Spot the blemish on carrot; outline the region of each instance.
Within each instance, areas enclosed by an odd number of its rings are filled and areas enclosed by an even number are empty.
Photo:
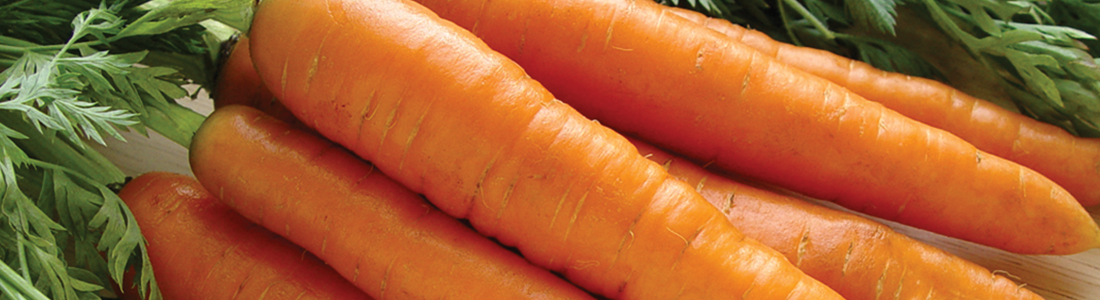
[[[842,265],[841,273],[842,277],[846,275],[846,272],[851,261],[851,255],[853,251],[854,247],[854,242],[850,242],[847,250],[844,257],[844,261]]]
[[[886,263],[882,273],[877,281],[876,286],[875,295],[874,299],[879,299],[885,287],[885,282],[890,265],[889,259]]]
[[[577,260],[575,266],[573,266],[573,269],[579,270],[583,270],[592,267],[596,267],[600,264],[598,260]]]
[[[379,299],[385,299],[385,294],[392,269],[397,259],[393,259],[388,265],[384,273],[381,283],[380,291],[379,295]]]
[[[517,54],[522,54],[526,42],[526,38],[528,34],[528,31],[530,19],[526,19],[523,27],[522,32],[519,36],[517,50]]]
[[[484,198],[483,185],[488,173],[495,164],[496,160],[500,157],[500,153],[496,154],[484,168],[475,185],[475,189],[473,193],[469,196],[472,198],[468,201],[469,203],[465,205],[466,211],[462,215],[462,217],[468,216],[472,212],[475,201],[475,198],[480,198],[483,205],[488,209],[488,204]]]
[[[736,195],[735,193],[730,193],[726,199],[726,203],[724,206],[723,213],[727,215],[731,213],[732,209],[734,206],[734,201],[733,201]]]
[[[570,234],[571,230],[574,226],[588,195],[588,191],[586,191],[581,197],[578,202],[574,209],[574,211],[566,228],[566,230],[562,240],[567,240]]]
[[[244,288],[244,287],[248,281],[252,274],[251,272],[248,272],[238,285],[236,290],[235,290],[233,295],[230,299],[236,299],[238,298],[240,293]]]
[[[901,215],[906,208],[908,203],[912,200],[908,199],[904,201],[906,202],[902,202],[899,206],[897,210],[897,215]]]
[[[903,271],[899,279],[897,288],[896,289],[894,294],[894,298],[895,300],[899,300],[901,297],[902,288],[904,287],[904,283],[905,277],[907,273],[903,270]]]
[[[272,281],[267,285],[261,293],[257,300],[263,300],[265,299],[267,294],[271,287],[278,283],[280,283],[280,281]]]
[[[626,280],[623,280],[617,287],[617,294],[622,294],[627,286],[629,277],[634,273],[632,271],[628,276]]]
[[[405,146],[402,151],[401,157],[398,163],[398,170],[403,170],[404,163],[409,150],[412,146],[412,144],[418,133],[425,118],[431,110],[430,109],[432,105],[435,101],[430,101],[427,108],[424,109],[424,113],[418,118],[411,131],[406,141]]]
[[[281,93],[280,97],[285,96],[287,83],[288,69],[289,62],[289,58],[288,58],[284,61],[281,72],[280,81],[279,92]]]
[[[565,190],[556,207],[553,215],[549,224],[549,228],[553,228],[557,218],[558,217],[563,206],[567,199],[572,187],[572,182]]]
[[[744,77],[742,78],[738,99],[745,99],[744,95],[745,93],[751,85],[751,81],[750,78],[753,73],[752,69],[757,59],[758,53],[755,51],[750,54],[750,59]]]
[[[373,110],[370,110],[370,107],[377,94],[377,90],[373,90],[369,95],[365,101],[365,105],[361,114],[366,120],[372,120],[377,111],[377,109]],[[367,113],[369,110],[369,116]],[[374,106],[377,108],[377,105]]]
[[[631,223],[627,230],[627,232],[620,241],[620,243],[616,251],[616,255],[608,266],[608,270],[615,265],[615,264],[621,256],[624,250],[630,248],[633,244],[635,236],[634,229],[644,213],[644,211],[636,216]],[[628,245],[626,242],[629,237],[630,242]]]
[[[676,295],[673,299],[674,300],[680,299],[680,298],[683,294],[684,291],[686,287],[686,284],[683,284],[679,290]]]
[[[485,17],[484,13],[486,9],[486,4],[490,2],[491,1],[485,1],[483,2],[482,2],[478,9],[478,13],[473,25],[471,27],[469,31],[475,35],[477,35],[479,31],[478,30],[480,23],[480,21]]]
[[[695,188],[696,193],[697,192],[701,192],[703,188],[708,177],[705,176],[700,179]]]
[[[514,177],[505,191],[502,200],[501,206],[496,215],[495,220],[499,222],[503,215],[503,213],[509,202],[512,193],[518,180],[518,177]]]
[[[668,227],[665,227],[666,230],[682,240],[683,243],[685,244],[679,253],[679,255],[672,265],[670,270],[674,270],[680,261],[682,257],[682,255],[686,250],[690,244],[690,241],[680,234]]]
[[[327,216],[325,216],[325,226],[323,239],[321,245],[321,254],[325,254],[326,253],[327,241],[329,236],[330,230],[330,224],[327,220]]]
[[[393,108],[390,112],[384,125],[382,133],[380,135],[380,140],[378,149],[382,149],[382,148],[385,143],[388,134],[396,124],[395,120],[398,116],[398,113],[401,107],[402,101],[400,101],[404,99],[398,99]]]
[[[261,224],[265,224],[266,209],[267,208],[262,206],[258,208],[258,213],[257,222],[255,223]]]
[[[696,71],[702,71],[703,69],[702,62],[703,64],[704,59],[704,55],[706,51],[706,47],[701,47],[696,54],[696,58],[695,65],[694,67]]]
[[[330,27],[330,29],[326,31],[322,39],[317,47],[316,51],[311,57],[309,66],[306,73],[306,79],[304,85],[304,89],[306,93],[309,93],[311,85],[315,76],[317,73],[321,56],[321,52],[327,39],[329,35],[332,31]]]
[[[588,35],[587,31],[583,32],[582,32],[579,45],[576,50],[577,54],[581,52],[585,46],[587,41]]]
[[[353,276],[351,281],[355,283],[358,283],[357,280],[358,277],[360,272],[360,266],[361,262],[359,261],[357,261],[354,269]],[[360,260],[362,259],[361,257]]]
[[[806,228],[803,232],[798,244],[796,252],[796,261],[795,266],[801,267],[801,263],[803,260],[803,258],[807,251],[807,247],[810,241],[810,229]]]
[[[616,11],[615,13],[613,13],[605,35],[605,39],[603,47],[605,49],[609,48],[613,32],[613,29],[616,22],[616,17],[617,19],[618,15]]]

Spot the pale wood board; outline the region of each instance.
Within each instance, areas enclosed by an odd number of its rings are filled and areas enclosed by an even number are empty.
[[[1065,256],[1034,256],[1018,255],[960,240],[942,236],[896,223],[872,218],[916,239],[940,248],[997,272],[1005,272],[1048,300],[1100,300],[1100,249],[1094,249],[1080,254]],[[92,146],[114,162],[129,176],[136,176],[144,172],[165,171],[191,175],[187,154],[187,149],[155,133],[147,137],[128,131],[124,135],[128,142],[111,141],[105,146]],[[194,101],[180,101],[184,105],[204,114],[212,112],[212,102],[202,94]],[[1091,212],[1094,220],[1100,220],[1100,208],[1093,208]],[[830,203],[814,201],[825,206],[842,209]]]

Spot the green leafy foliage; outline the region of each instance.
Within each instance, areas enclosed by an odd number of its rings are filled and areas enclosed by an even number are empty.
[[[852,19],[856,25],[861,26],[870,27],[883,32],[894,34],[895,19],[896,13],[895,7],[898,1],[892,0],[846,0],[845,6]]]
[[[1046,2],[1045,8],[1054,24],[1078,29],[1094,36],[1100,36],[1100,1],[1092,0],[1060,0]],[[1100,40],[1092,39],[1080,40],[1086,45],[1091,56],[1096,57],[1100,57]]]
[[[121,130],[131,129],[143,134],[153,130],[186,147],[204,117],[174,101],[191,96],[182,86],[193,83],[205,88],[212,80],[215,60],[228,31],[246,31],[251,18],[252,0],[99,1],[79,0],[0,0],[0,117],[0,261],[0,296],[23,299],[95,299],[112,294],[110,285],[121,284],[124,271],[135,269],[140,292],[151,299],[160,299],[141,232],[128,208],[108,186],[120,185],[126,178],[119,169],[97,152],[88,148],[86,142],[105,143],[106,138],[122,139]]]
[[[1100,69],[1079,40],[1096,39],[1092,35],[1074,28],[1040,23],[1049,20],[1045,13],[1030,13],[1042,10],[1030,2],[1012,2],[982,1],[977,4],[966,2],[966,6],[943,5],[933,0],[921,0],[926,10],[948,36],[962,42],[974,57],[983,62],[989,69],[1002,75],[1003,81],[1020,111],[1039,120],[1059,126],[1074,134],[1089,137],[1100,137],[1100,119],[1092,118],[1100,112],[1092,109],[1100,105],[1100,90],[1095,89],[1100,83]],[[1071,85],[1056,83],[1060,81],[1072,81],[1082,88],[1070,91]],[[1030,19],[1030,23],[1012,20],[1014,16]],[[1074,93],[1074,98],[1065,98],[1062,93]],[[980,9],[983,13],[968,13],[971,9]],[[998,17],[994,20],[986,11],[992,11]]]
[[[880,69],[892,72],[915,75],[942,81],[946,81],[946,77],[936,68],[922,58],[916,53],[908,49],[878,38],[863,36],[840,34],[838,39],[856,49],[859,60],[870,63]]]

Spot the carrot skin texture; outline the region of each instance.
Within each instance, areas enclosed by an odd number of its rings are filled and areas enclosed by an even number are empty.
[[[995,275],[985,268],[937,248],[912,239],[891,229],[886,225],[848,213],[831,209],[737,181],[725,176],[712,173],[689,161],[672,155],[637,139],[630,139],[642,154],[652,161],[663,164],[670,174],[696,188],[710,203],[720,209],[732,223],[747,235],[782,253],[806,273],[829,286],[849,300],[896,299],[1043,299],[1029,290],[1000,275]]]
[[[264,86],[252,63],[249,47],[249,38],[242,35],[235,44],[220,69],[211,96],[214,102],[215,109],[235,104],[244,105],[256,108],[278,119],[289,122],[293,122],[294,118],[293,114],[279,103],[270,90]]]
[[[194,172],[203,184],[218,191],[224,201],[247,217],[301,245],[335,268],[343,276],[376,298],[395,297],[417,299],[460,298],[479,299],[592,299],[586,293],[485,238],[439,210],[342,148],[308,132],[296,129],[253,108],[235,105],[216,109],[196,136],[191,158]]]
[[[161,172],[150,172],[137,177],[126,185],[119,194],[131,210],[146,239],[149,255],[162,295],[166,299],[372,299],[315,257],[303,249],[249,221],[220,202],[195,179],[184,175]]]
[[[314,155],[308,147],[290,145],[287,135],[305,135],[300,131],[286,128],[286,125],[266,118],[268,117],[289,123],[291,127],[316,134],[301,124],[272,94],[263,84],[252,65],[247,44],[239,44],[226,64],[226,68],[232,67],[234,61],[248,68],[235,67],[222,70],[234,73],[234,84],[245,87],[259,87],[240,90],[230,94],[225,94],[215,101],[222,101],[223,105],[217,106],[219,110],[231,110],[217,115],[217,121],[227,118],[236,118],[240,121],[249,122],[244,126],[234,128],[240,130],[244,128],[269,135],[267,139],[258,139],[254,137],[235,137],[228,135],[220,137],[228,143],[234,141],[246,143],[250,141],[257,142],[248,145],[257,149],[249,149],[242,147],[240,152],[249,153],[254,156],[260,154],[257,159],[269,161],[293,161],[279,156],[281,154],[297,154],[302,157],[310,157],[317,161],[332,160],[328,163],[338,170],[367,164],[345,151],[326,151],[322,157]],[[524,283],[522,278],[535,282],[528,287],[519,287],[531,292],[523,298],[542,299],[591,299],[591,297],[579,289],[552,275],[547,271],[533,266],[517,256],[498,247],[488,245],[487,240],[461,225],[457,221],[433,208],[429,209],[431,216],[420,211],[426,206],[431,206],[403,187],[396,188],[394,182],[378,172],[372,172],[370,180],[356,178],[358,190],[349,192],[345,190],[335,190],[336,194],[346,192],[364,198],[372,196],[385,197],[403,202],[405,211],[414,206],[418,222],[428,220],[443,224],[443,235],[463,237],[463,239],[456,239],[463,245],[450,245],[458,250],[457,254],[468,256],[477,256],[461,253],[464,248],[476,248],[492,256],[503,257],[492,261],[472,261],[473,266],[455,264],[452,269],[466,269],[489,270],[476,265],[491,266],[505,262],[507,266],[495,274],[514,282]],[[231,175],[220,169],[202,173],[203,178],[211,178],[212,184],[222,188],[229,188],[230,199],[239,204],[245,201],[259,202],[273,199],[262,195],[263,191],[277,191],[278,188],[251,187],[247,188],[239,184],[225,183],[219,184],[215,181],[228,179]],[[316,167],[300,161],[284,164],[287,170],[295,170],[296,176],[307,176],[307,178],[324,178],[346,174]],[[282,173],[272,173],[262,181],[256,178],[262,177],[261,173],[237,173],[242,177],[254,178],[249,184],[254,185],[258,182],[273,186],[292,185]],[[453,285],[463,287],[454,294],[474,298],[493,299],[503,297],[513,297],[517,295],[497,295],[472,292],[460,282],[448,282]],[[226,165],[232,163],[227,161],[206,161],[200,152],[195,158],[204,163],[196,164],[197,168],[208,169],[212,166]],[[304,144],[333,145],[319,137],[309,138],[303,136]],[[269,149],[258,143],[266,143],[267,147],[276,146],[286,149],[285,153],[273,154]],[[254,108],[266,114],[263,118],[256,112],[235,106],[242,105]],[[336,203],[314,203],[326,207],[341,207]],[[204,152],[218,158],[234,157],[210,152]],[[381,188],[398,190],[389,195],[382,192]],[[423,255],[425,257],[439,257],[445,255],[431,253]],[[404,250],[412,248],[416,246],[404,245],[398,249]],[[491,287],[499,291],[507,291],[505,287]],[[426,231],[437,229],[411,226]],[[384,241],[371,242],[366,244],[393,243]],[[375,192],[369,193],[360,192],[366,188]],[[342,230],[358,231],[349,226]],[[321,246],[323,250],[326,246],[326,242],[322,239]],[[206,139],[198,139],[204,143],[213,143]],[[325,199],[339,199],[342,197],[334,196]],[[357,210],[353,207],[348,207],[348,212]],[[521,274],[501,274],[515,271]],[[424,235],[421,233],[413,232],[409,235]],[[431,232],[430,235],[439,235],[441,232]],[[438,265],[431,265],[426,268],[438,268]],[[314,171],[311,173],[302,173],[301,170]],[[420,243],[430,243],[434,241],[416,241]],[[212,122],[212,124],[226,124],[224,122]],[[447,244],[447,242],[436,242],[433,244]],[[250,172],[249,168],[243,168],[244,172]],[[278,223],[270,225],[278,229]],[[313,196],[296,195],[304,198]],[[469,279],[478,279],[475,275]],[[351,276],[356,276],[354,269]],[[478,286],[475,282],[470,286]],[[293,226],[298,229],[303,226]],[[405,230],[411,227],[403,226]],[[254,208],[262,205],[250,206]],[[360,217],[368,214],[359,214]],[[375,208],[382,211],[386,209]],[[209,129],[216,130],[221,128]]]
[[[1039,172],[1067,190],[1084,206],[1089,207],[1100,203],[1100,139],[1077,137],[1062,129],[1005,109],[992,103],[966,94],[938,81],[879,70],[866,63],[843,57],[824,50],[796,46],[776,41],[765,34],[736,25],[726,20],[710,18],[697,12],[679,8],[669,7],[670,12],[717,31],[780,61],[845,87],[858,94],[918,121],[950,132],[971,143],[979,149],[1015,162]]]
[[[650,1],[608,0],[527,0],[505,1],[467,0],[417,0],[445,18],[471,30],[495,50],[511,58],[558,97],[587,116],[613,128],[700,161],[712,162],[717,166],[875,216],[1013,252],[1028,254],[1071,254],[1100,246],[1100,228],[1069,193],[1038,173],[979,150],[955,136],[907,118],[832,83],[779,62],[751,48],[677,16]]]
[[[689,187],[669,176],[660,166],[640,156],[624,137],[587,119],[559,101],[515,65],[470,34],[413,3],[401,1],[266,1],[257,10],[251,37],[253,61],[266,85],[296,116],[334,142],[342,144],[415,192],[422,193],[448,215],[468,219],[477,231],[514,246],[532,263],[563,274],[567,279],[592,292],[616,299],[722,298],[773,299],[841,299],[839,295],[799,271],[778,253],[738,233],[723,216]]]

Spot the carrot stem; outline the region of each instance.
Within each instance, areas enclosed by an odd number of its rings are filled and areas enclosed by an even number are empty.
[[[826,39],[831,40],[835,39],[834,33],[830,30],[815,16],[804,6],[797,0],[781,0],[786,4],[790,6],[796,12],[811,23],[813,27],[819,30],[823,34]],[[793,33],[790,33],[790,25],[786,24],[790,35],[794,37]],[[783,8],[781,4],[779,8]]]
[[[18,299],[49,300],[49,298],[44,295],[30,284],[30,280],[20,276],[20,274],[10,268],[7,264],[0,262],[0,294]]]

